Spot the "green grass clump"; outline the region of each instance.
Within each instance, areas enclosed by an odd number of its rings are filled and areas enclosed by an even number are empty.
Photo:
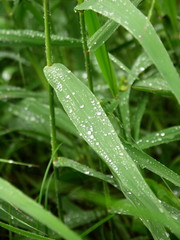
[[[1,147],[0,152],[0,224],[1,230],[0,239],[65,239],[69,240],[94,239],[109,240],[150,239],[167,240],[180,238],[179,221],[179,211],[180,207],[179,196],[180,178],[178,169],[180,160],[179,142],[180,138],[179,106],[180,100],[179,25],[180,6],[178,1],[144,0],[94,0],[64,1],[33,0],[11,1],[3,0],[0,4],[0,59],[1,63],[0,92],[1,117],[0,122]]]

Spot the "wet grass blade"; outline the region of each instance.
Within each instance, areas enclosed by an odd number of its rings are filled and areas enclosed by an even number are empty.
[[[142,80],[138,80],[132,85],[132,89],[133,89],[146,92],[160,95],[165,96],[172,96],[172,92],[170,91],[169,86],[168,86],[166,81],[163,80],[165,79],[157,78],[147,78],[149,79]]]
[[[176,234],[180,235],[179,227],[177,226],[177,222],[167,213],[144,180],[136,165],[127,153],[117,135],[114,129],[95,96],[90,91],[84,84],[62,64],[53,64],[52,66],[43,68],[45,75],[48,81],[54,89],[61,103],[80,134],[84,139],[104,161],[110,169],[115,178],[117,183],[127,198],[131,200],[136,207],[145,224],[147,223],[147,219],[151,222],[161,224],[164,219],[163,224]],[[150,231],[154,231],[152,226],[148,225]],[[165,234],[163,231],[159,233],[158,237]],[[163,226],[159,225],[160,229],[164,229]],[[154,222],[154,217],[157,220]]]
[[[150,156],[141,150],[140,150],[136,147],[131,145],[124,142],[124,144],[128,153],[141,168],[145,168],[155,173],[165,179],[171,182],[175,185],[180,187],[180,176],[176,173]]]
[[[54,161],[54,166],[58,168],[59,167],[69,167],[88,176],[94,177],[107,182],[115,186],[117,186],[116,185],[113,179],[113,176],[107,175],[106,175],[91,168],[85,165],[79,163],[70,159],[69,159],[62,157],[55,162]]]
[[[168,143],[171,142],[180,140],[180,126],[175,126],[170,128],[169,128],[150,134],[143,138],[137,141],[138,147],[142,149],[145,149],[162,144]]]
[[[101,27],[89,38],[88,42],[88,46],[90,51],[94,51],[96,50],[104,44],[115,31],[119,26],[120,25],[112,20],[109,20]]]
[[[77,240],[81,240],[81,238],[77,235],[65,225],[58,219],[49,212],[42,208],[42,206],[38,204],[30,198],[17,189],[9,183],[1,178],[0,179],[0,199],[6,201],[12,205],[15,206],[29,215],[34,218],[41,223],[45,225],[55,232],[60,236],[68,240],[73,240],[71,239]]]
[[[89,0],[76,7],[76,10],[92,10],[101,14],[115,21],[120,24],[130,32],[139,42],[149,56],[152,61],[156,66],[162,76],[167,82],[174,95],[175,95],[180,104],[180,79],[178,74],[164,46],[161,41],[150,22],[129,0],[125,1],[115,1],[103,0],[99,1],[95,0]],[[136,19],[136,21],[133,20]]]
[[[0,42],[1,46],[10,46],[33,46],[40,45],[44,46],[45,37],[43,32],[40,32],[32,30],[0,30]],[[56,35],[52,35],[51,37],[52,41],[51,40],[52,45],[59,46],[79,47],[81,47],[81,41],[77,39],[60,37],[61,36]]]

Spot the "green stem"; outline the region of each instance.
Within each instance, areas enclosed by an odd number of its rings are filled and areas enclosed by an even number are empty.
[[[93,84],[91,72],[90,61],[89,48],[88,50],[87,39],[85,23],[84,15],[84,11],[79,11],[79,17],[81,30],[82,40],[84,56],[85,62],[85,66],[88,80],[88,84],[91,91],[93,92]],[[78,1],[78,3],[80,3],[83,1],[79,0]]]
[[[56,161],[58,156],[56,149],[57,149],[56,131],[55,122],[55,116],[54,97],[54,92],[53,88],[49,85],[49,99],[50,115],[50,119],[51,139],[51,155],[52,161]],[[44,18],[45,36],[45,40],[46,56],[47,66],[51,66],[52,64],[52,57],[51,44],[50,25],[49,3],[49,0],[43,0],[44,14]],[[58,215],[60,219],[63,219],[62,214],[61,201],[61,197],[59,193],[58,174],[59,174],[57,168],[54,167],[55,179],[55,188],[57,203]]]

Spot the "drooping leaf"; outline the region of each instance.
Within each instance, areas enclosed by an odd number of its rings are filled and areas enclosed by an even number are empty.
[[[127,198],[131,200],[135,205],[146,226],[152,231],[153,235],[162,236],[166,239],[169,239],[167,238],[163,224],[176,234],[180,234],[177,223],[165,210],[154,195],[142,177],[138,169],[133,161],[127,153],[108,119],[96,98],[84,84],[78,79],[62,64],[53,64],[52,66],[44,68],[44,72],[47,79],[56,92],[59,99],[67,113],[81,135],[85,140],[98,154],[104,161],[110,169],[117,183]],[[158,235],[154,228],[156,223],[161,230]],[[153,212],[153,224],[150,217]],[[156,216],[156,221],[154,221],[154,213]],[[149,225],[146,220],[146,219],[149,219]],[[147,211],[143,211],[144,207]]]

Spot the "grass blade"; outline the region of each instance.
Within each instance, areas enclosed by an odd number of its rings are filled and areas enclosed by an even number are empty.
[[[44,45],[45,38],[44,33],[32,30],[0,30],[0,44],[4,46],[27,46]],[[52,45],[59,46],[79,47],[81,47],[81,41],[77,39],[60,37],[61,36],[55,35],[53,35],[51,36],[52,40]]]
[[[162,144],[168,143],[173,141],[177,141],[180,140],[180,126],[176,126],[169,128],[150,134],[147,136],[137,141],[138,147],[142,149],[145,149]]]
[[[149,20],[128,0],[126,2],[122,1],[114,1],[104,0],[99,1],[95,0],[89,0],[76,7],[77,10],[92,10],[101,14],[115,21],[120,24],[128,30],[140,43],[152,61],[156,66],[162,76],[167,82],[174,95],[175,95],[180,104],[180,81],[179,76],[167,52],[158,36],[155,31]],[[136,21],[133,20],[136,19]]]
[[[157,78],[147,78],[149,79],[141,80],[137,80],[132,86],[133,89],[141,91],[147,92],[164,96],[172,96],[172,92],[170,91],[169,86],[168,86],[166,81],[163,80],[165,79]]]
[[[133,160],[129,156],[124,148],[112,126],[96,98],[82,82],[78,79],[62,64],[53,64],[52,66],[44,68],[45,77],[55,90],[57,95],[65,110],[81,135],[88,144],[93,148],[109,167],[115,178],[119,186],[127,198],[131,200],[135,205],[140,215],[145,220],[146,219],[153,220],[156,215],[156,221],[162,223],[162,219],[164,219],[164,224],[176,234],[180,235],[179,227],[172,217],[167,213],[146,183],[145,182]],[[143,209],[147,209],[148,215],[147,215]],[[153,218],[149,219],[149,215]],[[151,227],[149,226],[151,231]]]
[[[134,146],[131,145],[124,142],[124,144],[128,153],[141,168],[145,168],[155,173],[165,179],[166,179],[171,182],[175,185],[180,187],[180,177],[179,175],[156,160],[141,150],[140,150]]]
[[[84,174],[90,176],[100,179],[109,183],[115,186],[116,186],[115,182],[114,181],[110,175],[106,175],[93,169],[89,167],[67,158],[61,157],[55,163],[54,161],[54,166],[58,168],[59,167],[69,167],[75,169],[75,170]]]
[[[88,46],[90,51],[94,51],[96,50],[104,44],[115,31],[119,26],[120,25],[112,20],[109,20],[101,27],[89,38],[88,42]]]
[[[42,206],[38,204],[13,186],[9,183],[1,178],[0,179],[0,199],[7,201],[11,204],[15,206],[31,216],[37,220],[41,223],[45,225],[61,236],[68,240],[81,240],[81,238],[72,231],[65,225],[59,220],[55,217],[49,212],[42,208]]]

